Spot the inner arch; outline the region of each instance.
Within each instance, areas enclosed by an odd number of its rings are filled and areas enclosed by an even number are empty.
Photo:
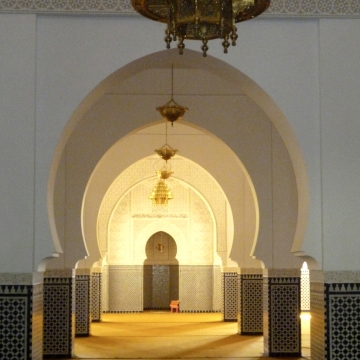
[[[111,75],[96,87],[75,111],[63,133],[54,158],[49,186],[50,216],[54,218],[58,236],[64,236],[66,241],[72,242],[74,251],[65,255],[65,265],[69,267],[88,254],[82,241],[85,219],[81,217],[83,198],[91,174],[105,153],[120,139],[151,121],[160,118],[154,109],[168,101],[171,89],[171,65],[174,64],[174,95],[178,102],[187,106],[190,110],[186,115],[186,120],[196,124],[216,136],[227,145],[242,162],[252,182],[258,205],[258,234],[255,240],[252,254],[270,268],[276,263],[282,267],[294,267],[290,257],[282,257],[283,253],[290,254],[293,244],[296,251],[301,248],[308,212],[308,188],[305,167],[294,135],[285,118],[273,102],[251,79],[222,61],[209,57],[205,63],[196,53],[189,50],[181,57],[174,51],[165,51],[150,55],[133,62]],[[65,203],[72,206],[64,210],[75,220],[69,225],[67,235],[62,234],[58,208]],[[207,161],[216,161],[220,164],[226,161],[220,156]],[[60,181],[64,177],[74,179],[71,183]],[[55,191],[56,187],[67,191]],[[63,193],[66,199],[58,198]]]

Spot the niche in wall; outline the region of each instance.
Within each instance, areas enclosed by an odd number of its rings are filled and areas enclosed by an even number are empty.
[[[159,231],[150,237],[146,244],[146,258],[143,271],[144,276],[143,283],[143,292],[144,298],[143,302],[145,310],[158,309],[169,309],[169,305],[171,300],[179,299],[179,267],[178,262],[176,259],[177,248],[175,240],[170,235],[163,231]]]

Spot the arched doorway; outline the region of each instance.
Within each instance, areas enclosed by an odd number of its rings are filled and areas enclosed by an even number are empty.
[[[170,235],[163,231],[159,231],[150,237],[146,244],[146,257],[143,270],[144,278],[143,282],[144,310],[168,310],[171,300],[179,300],[179,269],[178,262],[176,259],[177,248],[175,240]]]
[[[234,180],[225,193],[227,198],[232,199],[232,195],[244,186],[233,173],[231,167],[226,169],[229,152],[233,154],[247,178],[255,214],[254,231],[246,234],[247,226],[243,232],[234,230],[231,255],[226,254],[226,260],[236,259],[235,265],[242,267],[262,267],[297,268],[299,261],[290,254],[301,242],[307,218],[307,182],[301,155],[286,120],[266,94],[242,73],[215,59],[204,64],[198,60],[193,52],[189,51],[186,56],[180,58],[173,52],[167,52],[159,62],[160,53],[135,62],[113,74],[93,91],[82,105],[82,111],[77,112],[71,120],[62,140],[67,149],[60,144],[54,167],[58,171],[50,187],[50,194],[56,188],[58,197],[54,197],[54,209],[66,203],[72,203],[71,213],[78,215],[79,224],[75,219],[66,238],[77,239],[75,251],[68,255],[67,262],[77,261],[85,255],[85,248],[80,239],[84,236],[90,256],[78,264],[82,267],[89,267],[102,256],[98,245],[99,223],[95,220],[105,193],[119,172],[113,162],[105,164],[106,156],[120,139],[128,143],[130,151],[119,153],[123,169],[148,154],[149,148],[131,145],[132,135],[139,129],[148,128],[149,118],[156,119],[154,103],[164,103],[167,99],[165,73],[174,62],[178,75],[181,102],[187,105],[193,112],[187,124],[189,128],[199,129],[210,138],[216,138],[227,151],[221,151],[210,158],[197,150],[204,144],[198,141],[187,142],[184,150],[189,159],[195,160],[211,171],[221,184],[225,184],[227,179]],[[154,74],[160,72],[164,77],[163,91],[153,89]],[[102,172],[102,183],[95,186],[96,173],[104,164],[107,171]],[[139,83],[149,86],[141,94],[137,93],[136,88]],[[195,90],[185,88],[190,79],[199,86]],[[237,204],[245,225],[247,211]],[[76,179],[72,183],[61,180],[68,177]],[[55,222],[60,231],[61,221],[55,217]],[[86,167],[78,173],[86,157]],[[247,240],[243,243],[238,240],[242,235]],[[61,198],[63,188],[66,199]],[[88,143],[80,139],[92,139]],[[214,86],[205,86],[209,82]],[[138,106],[140,97],[142,106]],[[141,144],[151,145],[145,141]],[[199,80],[194,82],[194,76]]]
[[[284,253],[290,254],[295,238],[297,250],[303,238],[307,217],[307,181],[304,163],[295,138],[283,115],[269,97],[248,78],[237,70],[218,60],[209,58],[205,64],[190,50],[180,58],[175,51],[161,52],[136,61],[121,69],[102,82],[81,104],[82,111],[75,112],[63,134],[53,162],[53,175],[50,182],[49,190],[58,235],[62,237],[61,222],[56,215],[63,202],[60,193],[64,193],[72,201],[71,211],[81,217],[82,207],[89,199],[85,196],[83,204],[83,195],[89,187],[89,180],[99,161],[115,142],[140,126],[148,124],[150,120],[158,118],[154,104],[166,102],[168,95],[171,64],[174,64],[175,92],[177,98],[191,109],[186,119],[219,137],[235,154],[241,161],[240,165],[249,177],[253,195],[256,199],[257,226],[250,253],[270,267],[284,260]],[[89,263],[99,259],[96,237],[96,223],[83,221],[70,227],[72,235],[67,236],[79,242],[68,260],[73,256],[75,263],[87,254],[81,242],[83,232],[90,256]],[[143,155],[136,151],[122,155],[128,165]],[[152,87],[154,75],[158,81],[159,72],[164,79],[162,92]],[[62,183],[65,161],[67,175],[76,179],[70,183]],[[190,158],[199,153],[188,147]],[[288,256],[284,267],[294,266]],[[190,83],[197,84],[196,90],[186,87]],[[139,83],[143,84],[141,94],[136,90]],[[59,191],[62,186],[68,186],[65,192]],[[227,162],[217,159],[217,165]],[[82,140],[91,137],[91,143]],[[108,168],[108,175],[114,170]],[[251,259],[249,252],[245,259]],[[213,101],[205,101],[210,96]],[[135,96],[134,102],[128,100]],[[83,162],[86,157],[86,168]],[[225,123],[220,125],[219,119]],[[194,97],[194,91],[199,95]],[[137,106],[141,101],[142,107]]]

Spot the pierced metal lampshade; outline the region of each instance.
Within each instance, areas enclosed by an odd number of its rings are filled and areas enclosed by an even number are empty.
[[[165,144],[164,146],[158,149],[155,149],[155,151],[163,160],[167,161],[173,157],[174,157],[178,150],[176,149],[171,148],[168,144]]]
[[[175,121],[181,119],[182,117],[188,109],[187,107],[182,106],[178,104],[172,99],[164,105],[156,108],[160,113],[167,121],[171,122],[172,126]]]
[[[252,19],[263,13],[270,6],[270,0],[132,0],[132,5],[137,12],[150,19],[165,23],[167,23],[165,42],[167,43],[167,48],[170,48],[170,42],[178,40],[178,44],[179,54],[183,53],[185,39],[198,40],[202,41],[203,56],[206,56],[208,48],[207,41],[218,38],[223,39],[222,45],[226,54],[230,45],[229,38],[234,47],[238,37],[237,32],[236,23]]]

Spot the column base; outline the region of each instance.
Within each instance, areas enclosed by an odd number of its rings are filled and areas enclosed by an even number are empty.
[[[90,336],[90,325],[91,321],[90,304],[90,269],[76,269],[75,284],[76,299],[75,312],[75,337],[86,337]]]
[[[43,298],[43,280],[42,273],[0,273],[0,332],[1,336],[0,359],[26,360],[42,358],[43,332],[42,314]]]
[[[360,351],[359,331],[360,327],[360,271],[310,271],[311,289],[311,360],[329,360],[333,359],[342,360],[358,360]]]
[[[238,295],[238,274],[237,276],[238,268],[222,268],[222,278],[223,300],[223,322],[237,322]]]
[[[44,331],[43,358],[71,358],[73,355],[73,351],[75,328],[75,286],[74,271],[71,269],[61,269],[57,270],[50,270],[45,272],[44,277]]]
[[[102,307],[101,304],[101,294],[102,272],[101,268],[92,268],[91,271],[91,281],[90,285],[91,287],[90,296],[90,301],[91,321],[94,322],[101,322]]]
[[[301,341],[300,298],[300,270],[296,269],[266,269],[264,272],[264,351],[266,356],[277,357],[301,357]]]
[[[239,292],[238,297],[238,330],[240,335],[263,335],[263,270],[260,268],[240,268],[238,274],[238,281],[239,283],[238,288]]]

